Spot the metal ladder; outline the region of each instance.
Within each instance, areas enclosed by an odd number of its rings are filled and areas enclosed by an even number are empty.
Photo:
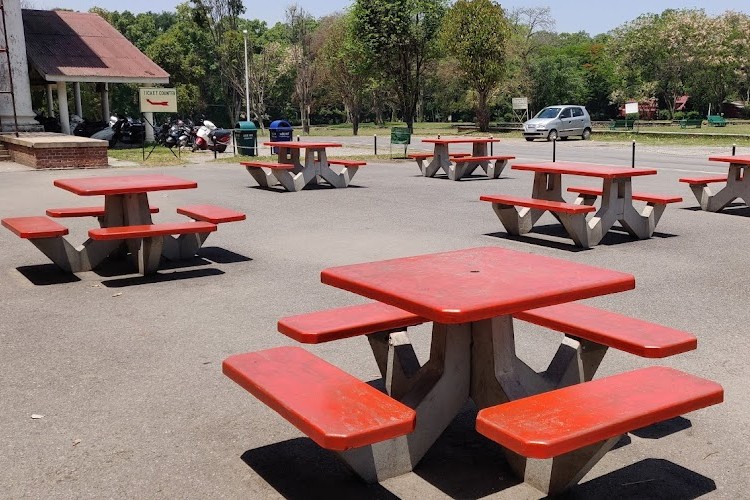
[[[0,49],[0,53],[4,53],[8,71],[8,75],[10,90],[0,89],[0,95],[5,94],[9,94],[11,97],[16,138],[19,136],[18,129],[17,113],[13,82],[12,67],[10,57],[7,30],[4,0],[0,0],[0,17],[2,20],[2,25],[4,44]],[[2,124],[0,120],[0,130],[2,130]]]

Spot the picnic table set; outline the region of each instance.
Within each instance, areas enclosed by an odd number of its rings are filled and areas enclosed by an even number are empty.
[[[470,399],[477,407],[475,430],[501,447],[513,472],[522,480],[546,493],[556,494],[573,487],[628,432],[722,402],[724,389],[714,382],[667,367],[653,366],[593,380],[609,348],[648,359],[660,359],[697,349],[697,339],[689,333],[587,305],[579,301],[635,289],[634,275],[544,256],[495,247],[479,247],[328,268],[320,273],[321,282],[369,300],[356,305],[280,318],[277,331],[302,344],[318,344],[365,336],[385,388],[378,390],[298,346],[279,347],[229,356],[222,364],[224,374],[281,415],[321,447],[334,452],[364,481],[377,482],[412,471]],[[219,224],[244,220],[243,212],[212,205],[185,205],[175,210],[190,220],[155,224],[151,217],[161,210],[149,202],[149,192],[196,189],[197,182],[167,175],[102,176],[55,179],[54,186],[82,197],[104,196],[101,205],[46,209],[46,215],[3,218],[2,225],[30,242],[63,270],[74,273],[90,271],[115,254],[129,254],[142,275],[158,272],[161,260],[191,259]],[[656,169],[565,162],[514,163],[512,170],[534,173],[530,198],[498,194],[483,195],[511,236],[529,233],[545,211],[553,214],[577,247],[595,247],[616,223],[636,239],[650,239],[668,204],[683,201],[680,196],[634,192],[633,178],[657,175]],[[349,186],[362,161],[329,159],[326,151],[343,146],[336,142],[265,142],[277,150],[278,162],[241,162],[259,186],[295,192],[320,181],[338,189]],[[491,179],[498,179],[512,156],[487,153],[493,138],[424,139],[435,151],[411,155],[426,178],[443,171],[450,180],[459,181],[480,168]],[[729,163],[728,176],[680,178],[691,187],[703,210],[719,211],[738,197],[750,202],[750,180],[745,179],[750,156],[714,157],[708,160]],[[515,333],[529,324],[564,335],[546,369],[538,373],[517,356]],[[95,217],[99,226],[88,230],[88,239],[78,246],[67,241],[68,228],[52,220],[73,217]],[[413,347],[411,327],[431,323],[430,343],[429,360],[420,364]],[[568,187],[575,200],[565,201],[562,175],[599,180],[601,184]],[[451,144],[471,144],[473,153],[450,153]],[[726,187],[713,194],[707,184],[726,181]]]
[[[245,213],[211,205],[191,205],[178,208],[176,212],[190,218],[187,222],[154,224],[151,215],[160,211],[148,202],[148,192],[192,189],[197,188],[197,182],[166,175],[131,175],[72,178],[55,180],[53,185],[83,197],[104,196],[104,205],[57,208],[46,209],[47,216],[12,217],[3,219],[1,224],[22,238],[27,239],[63,270],[75,273],[92,270],[124,245],[130,253],[141,274],[153,274],[158,270],[161,259],[176,260],[192,258],[211,233],[217,230],[217,224],[245,220]],[[87,231],[89,238],[78,247],[65,238],[69,229],[49,218],[97,217],[100,226]]]
[[[278,323],[278,331],[300,342],[313,344],[366,335],[385,385],[385,394],[299,347],[281,347],[231,356],[223,362],[224,373],[324,448],[333,451],[366,482],[377,482],[412,471],[470,398],[478,408],[476,431],[501,445],[513,470],[522,480],[546,493],[557,494],[576,484],[627,432],[722,402],[724,389],[718,384],[677,370],[657,365],[592,381],[608,347],[649,358],[661,358],[695,349],[698,341],[691,334],[577,303],[581,299],[633,289],[636,283],[632,275],[551,258],[493,247],[484,247],[323,269],[320,281],[376,301],[359,305],[283,318]],[[537,374],[516,355],[514,329],[524,321],[566,334],[546,371]],[[406,331],[408,327],[432,321],[430,359],[420,366]]]
[[[267,188],[280,184],[285,190],[293,192],[302,190],[305,186],[318,184],[319,181],[324,181],[334,188],[343,188],[348,187],[352,179],[360,167],[367,164],[362,161],[339,159],[328,159],[327,148],[340,148],[343,144],[328,142],[299,142],[285,141],[278,142],[272,141],[263,143],[277,150],[278,162],[251,161],[241,163],[260,186]],[[301,153],[304,149],[304,161],[301,159]]]

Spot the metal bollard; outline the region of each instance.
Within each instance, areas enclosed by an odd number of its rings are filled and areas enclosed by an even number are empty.
[[[556,162],[556,146],[557,138],[553,139],[553,149],[552,162]]]
[[[635,168],[635,154],[636,142],[634,139],[632,142],[631,167],[631,168]]]
[[[377,135],[375,134],[373,135],[374,143],[374,155],[377,156]]]
[[[733,144],[732,149],[732,156],[735,156],[736,152],[736,144]]]
[[[494,143],[491,141],[494,139],[493,136],[491,136],[489,137],[491,142],[489,143],[490,145],[490,156],[493,156],[494,154]]]

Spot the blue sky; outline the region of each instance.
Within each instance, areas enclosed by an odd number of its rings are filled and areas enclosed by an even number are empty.
[[[510,9],[526,6],[550,6],[556,22],[556,30],[560,32],[585,31],[592,35],[605,32],[635,18],[642,13],[653,12],[658,13],[668,8],[703,8],[710,14],[717,14],[727,10],[741,11],[750,14],[750,3],[746,0],[716,0],[701,2],[654,0],[633,0],[622,2],[569,0],[565,1],[529,2],[518,0],[500,1],[503,8]],[[128,10],[135,12],[172,10],[180,1],[175,0],[78,0],[25,0],[36,8],[64,7],[84,11],[96,5],[109,10]],[[270,25],[283,20],[286,6],[295,2],[289,0],[243,0],[247,9],[246,17],[264,20]],[[353,0],[297,0],[296,3],[316,17],[322,16],[345,8],[351,4]]]

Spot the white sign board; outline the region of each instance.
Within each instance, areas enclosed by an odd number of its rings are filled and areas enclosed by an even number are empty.
[[[141,112],[177,112],[177,94],[175,88],[139,88],[140,108]]]
[[[517,98],[512,98],[512,108],[515,110],[527,110],[528,108],[528,98],[524,97],[521,97]]]
[[[637,102],[629,102],[625,104],[625,113],[628,114],[638,114],[639,112],[639,107]]]

